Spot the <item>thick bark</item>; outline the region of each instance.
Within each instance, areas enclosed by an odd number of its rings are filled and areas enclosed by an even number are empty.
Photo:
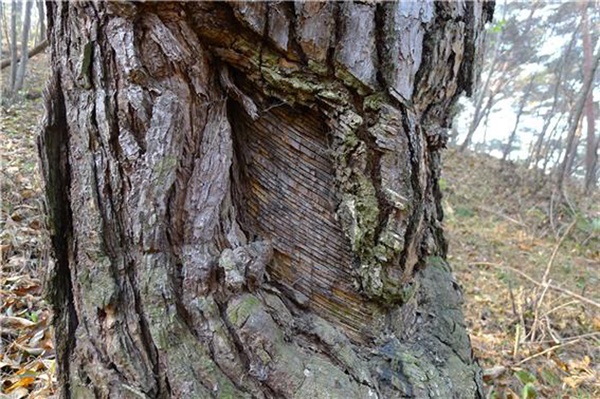
[[[56,261],[48,276],[48,297],[54,305],[61,398],[341,397],[481,398],[480,370],[474,362],[462,318],[460,292],[445,261],[446,246],[441,229],[442,214],[438,184],[440,156],[451,108],[462,90],[471,91],[479,58],[480,34],[492,7],[478,2],[456,3],[48,3],[49,31],[53,69],[47,96],[47,120],[39,138]]]

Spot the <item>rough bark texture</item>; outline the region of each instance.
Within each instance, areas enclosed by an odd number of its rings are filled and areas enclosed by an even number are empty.
[[[54,306],[61,398],[311,398],[470,398],[481,397],[480,377],[462,320],[460,293],[446,262],[438,181],[441,149],[450,120],[449,111],[461,90],[472,90],[483,24],[491,15],[491,7],[478,2],[422,2],[396,3],[48,3],[48,11],[53,73],[47,96],[48,117],[39,137],[56,262],[49,272],[48,293]]]

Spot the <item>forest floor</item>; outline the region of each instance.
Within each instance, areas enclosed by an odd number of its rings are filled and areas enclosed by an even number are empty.
[[[585,196],[577,185],[572,183],[565,189],[566,197],[561,200],[550,179],[512,163],[504,163],[487,155],[449,150],[444,156],[443,176],[440,183],[444,192],[445,228],[449,246],[449,260],[463,289],[465,301],[465,314],[475,354],[484,368],[484,377],[490,398],[600,398],[600,192]]]
[[[449,259],[463,287],[466,318],[476,356],[485,370],[484,377],[488,398],[600,398],[600,224],[600,194],[585,196],[575,187],[568,187],[568,201],[560,201],[550,182],[520,167],[483,155],[471,153],[459,154],[451,149],[445,153],[443,178],[440,183],[444,192],[445,226],[450,246]],[[44,225],[42,190],[37,162],[36,135],[43,111],[40,95],[48,72],[46,55],[39,55],[31,63],[23,99],[10,106],[2,99],[0,118],[0,246],[2,267],[0,277],[0,399],[49,398],[56,392],[56,370],[52,340],[51,311],[42,298],[42,286],[48,258],[48,235]]]

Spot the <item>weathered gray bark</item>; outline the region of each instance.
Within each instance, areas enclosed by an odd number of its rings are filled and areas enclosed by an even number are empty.
[[[401,3],[48,3],[49,33],[53,71],[47,95],[47,120],[39,138],[56,262],[48,275],[48,296],[54,307],[61,398],[244,398],[395,398],[477,398],[482,396],[479,368],[474,362],[462,318],[460,293],[445,260],[446,247],[441,228],[439,160],[450,109],[462,90],[472,91],[483,23],[491,17],[491,6],[478,2],[453,3],[424,1]]]

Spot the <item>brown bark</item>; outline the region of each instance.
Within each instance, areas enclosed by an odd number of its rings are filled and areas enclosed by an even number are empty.
[[[445,260],[446,246],[441,229],[439,158],[451,107],[462,90],[471,91],[479,57],[480,34],[492,8],[485,3],[416,3],[61,3],[48,3],[49,29],[53,75],[48,87],[46,122],[40,136],[40,149],[52,226],[56,263],[49,272],[48,295],[54,307],[61,398],[203,398],[412,397],[421,398],[482,397],[480,371],[473,359],[460,308],[460,294]]]

